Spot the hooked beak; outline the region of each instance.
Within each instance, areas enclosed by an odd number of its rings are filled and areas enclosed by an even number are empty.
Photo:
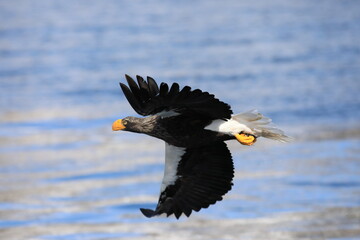
[[[241,134],[236,134],[234,135],[238,141],[239,142],[244,145],[248,145],[249,146],[253,145],[256,141],[256,136],[252,135],[253,134],[239,133]]]
[[[112,125],[112,129],[113,131],[117,131],[125,129],[125,127],[122,123],[122,119],[117,119],[119,120],[114,121]]]

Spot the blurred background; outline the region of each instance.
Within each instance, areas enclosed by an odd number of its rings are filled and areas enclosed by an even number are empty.
[[[178,1],[141,0],[137,1],[95,0],[58,1],[54,0],[0,0],[0,239],[44,239],[48,240],[79,239],[89,240],[106,239],[360,239],[360,42],[360,2],[355,0],[301,1],[272,0]],[[246,147],[234,142],[228,143],[237,169],[233,188],[222,201],[187,218],[176,219],[162,217],[147,219],[139,212],[139,207],[154,208],[157,202],[163,170],[164,144],[159,140],[137,134],[112,132],[111,125],[114,120],[130,115],[137,116],[121,93],[118,82],[124,82],[124,74],[151,76],[159,82],[176,82],[213,93],[220,99],[230,104],[235,113],[255,109],[272,118],[277,125],[295,138],[292,143],[284,144],[261,139],[252,147]]]

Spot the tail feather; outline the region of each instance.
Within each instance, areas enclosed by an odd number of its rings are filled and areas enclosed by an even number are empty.
[[[282,142],[288,142],[292,140],[292,138],[286,135],[285,134],[282,130],[278,128],[273,124],[271,119],[263,115],[256,110],[252,110],[243,113],[237,114],[232,116],[232,120],[233,119],[240,123],[244,124],[250,128],[255,134],[256,136],[260,136]]]

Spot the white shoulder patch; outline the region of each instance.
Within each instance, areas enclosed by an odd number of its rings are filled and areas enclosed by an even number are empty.
[[[248,126],[237,121],[233,119],[228,120],[224,120],[218,119],[213,121],[203,129],[208,130],[209,130],[223,133],[231,135],[236,134],[242,132],[252,133],[252,131]]]
[[[185,152],[185,148],[178,147],[165,143],[165,164],[164,175],[161,186],[161,193],[165,190],[168,185],[174,184],[178,176],[176,175],[177,171],[178,165],[181,159]]]

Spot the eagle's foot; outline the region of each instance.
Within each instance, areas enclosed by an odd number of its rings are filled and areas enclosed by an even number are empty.
[[[235,136],[238,141],[239,142],[244,145],[248,145],[249,146],[253,145],[256,141],[257,138],[254,135],[246,133],[241,133],[239,134],[235,134]]]

